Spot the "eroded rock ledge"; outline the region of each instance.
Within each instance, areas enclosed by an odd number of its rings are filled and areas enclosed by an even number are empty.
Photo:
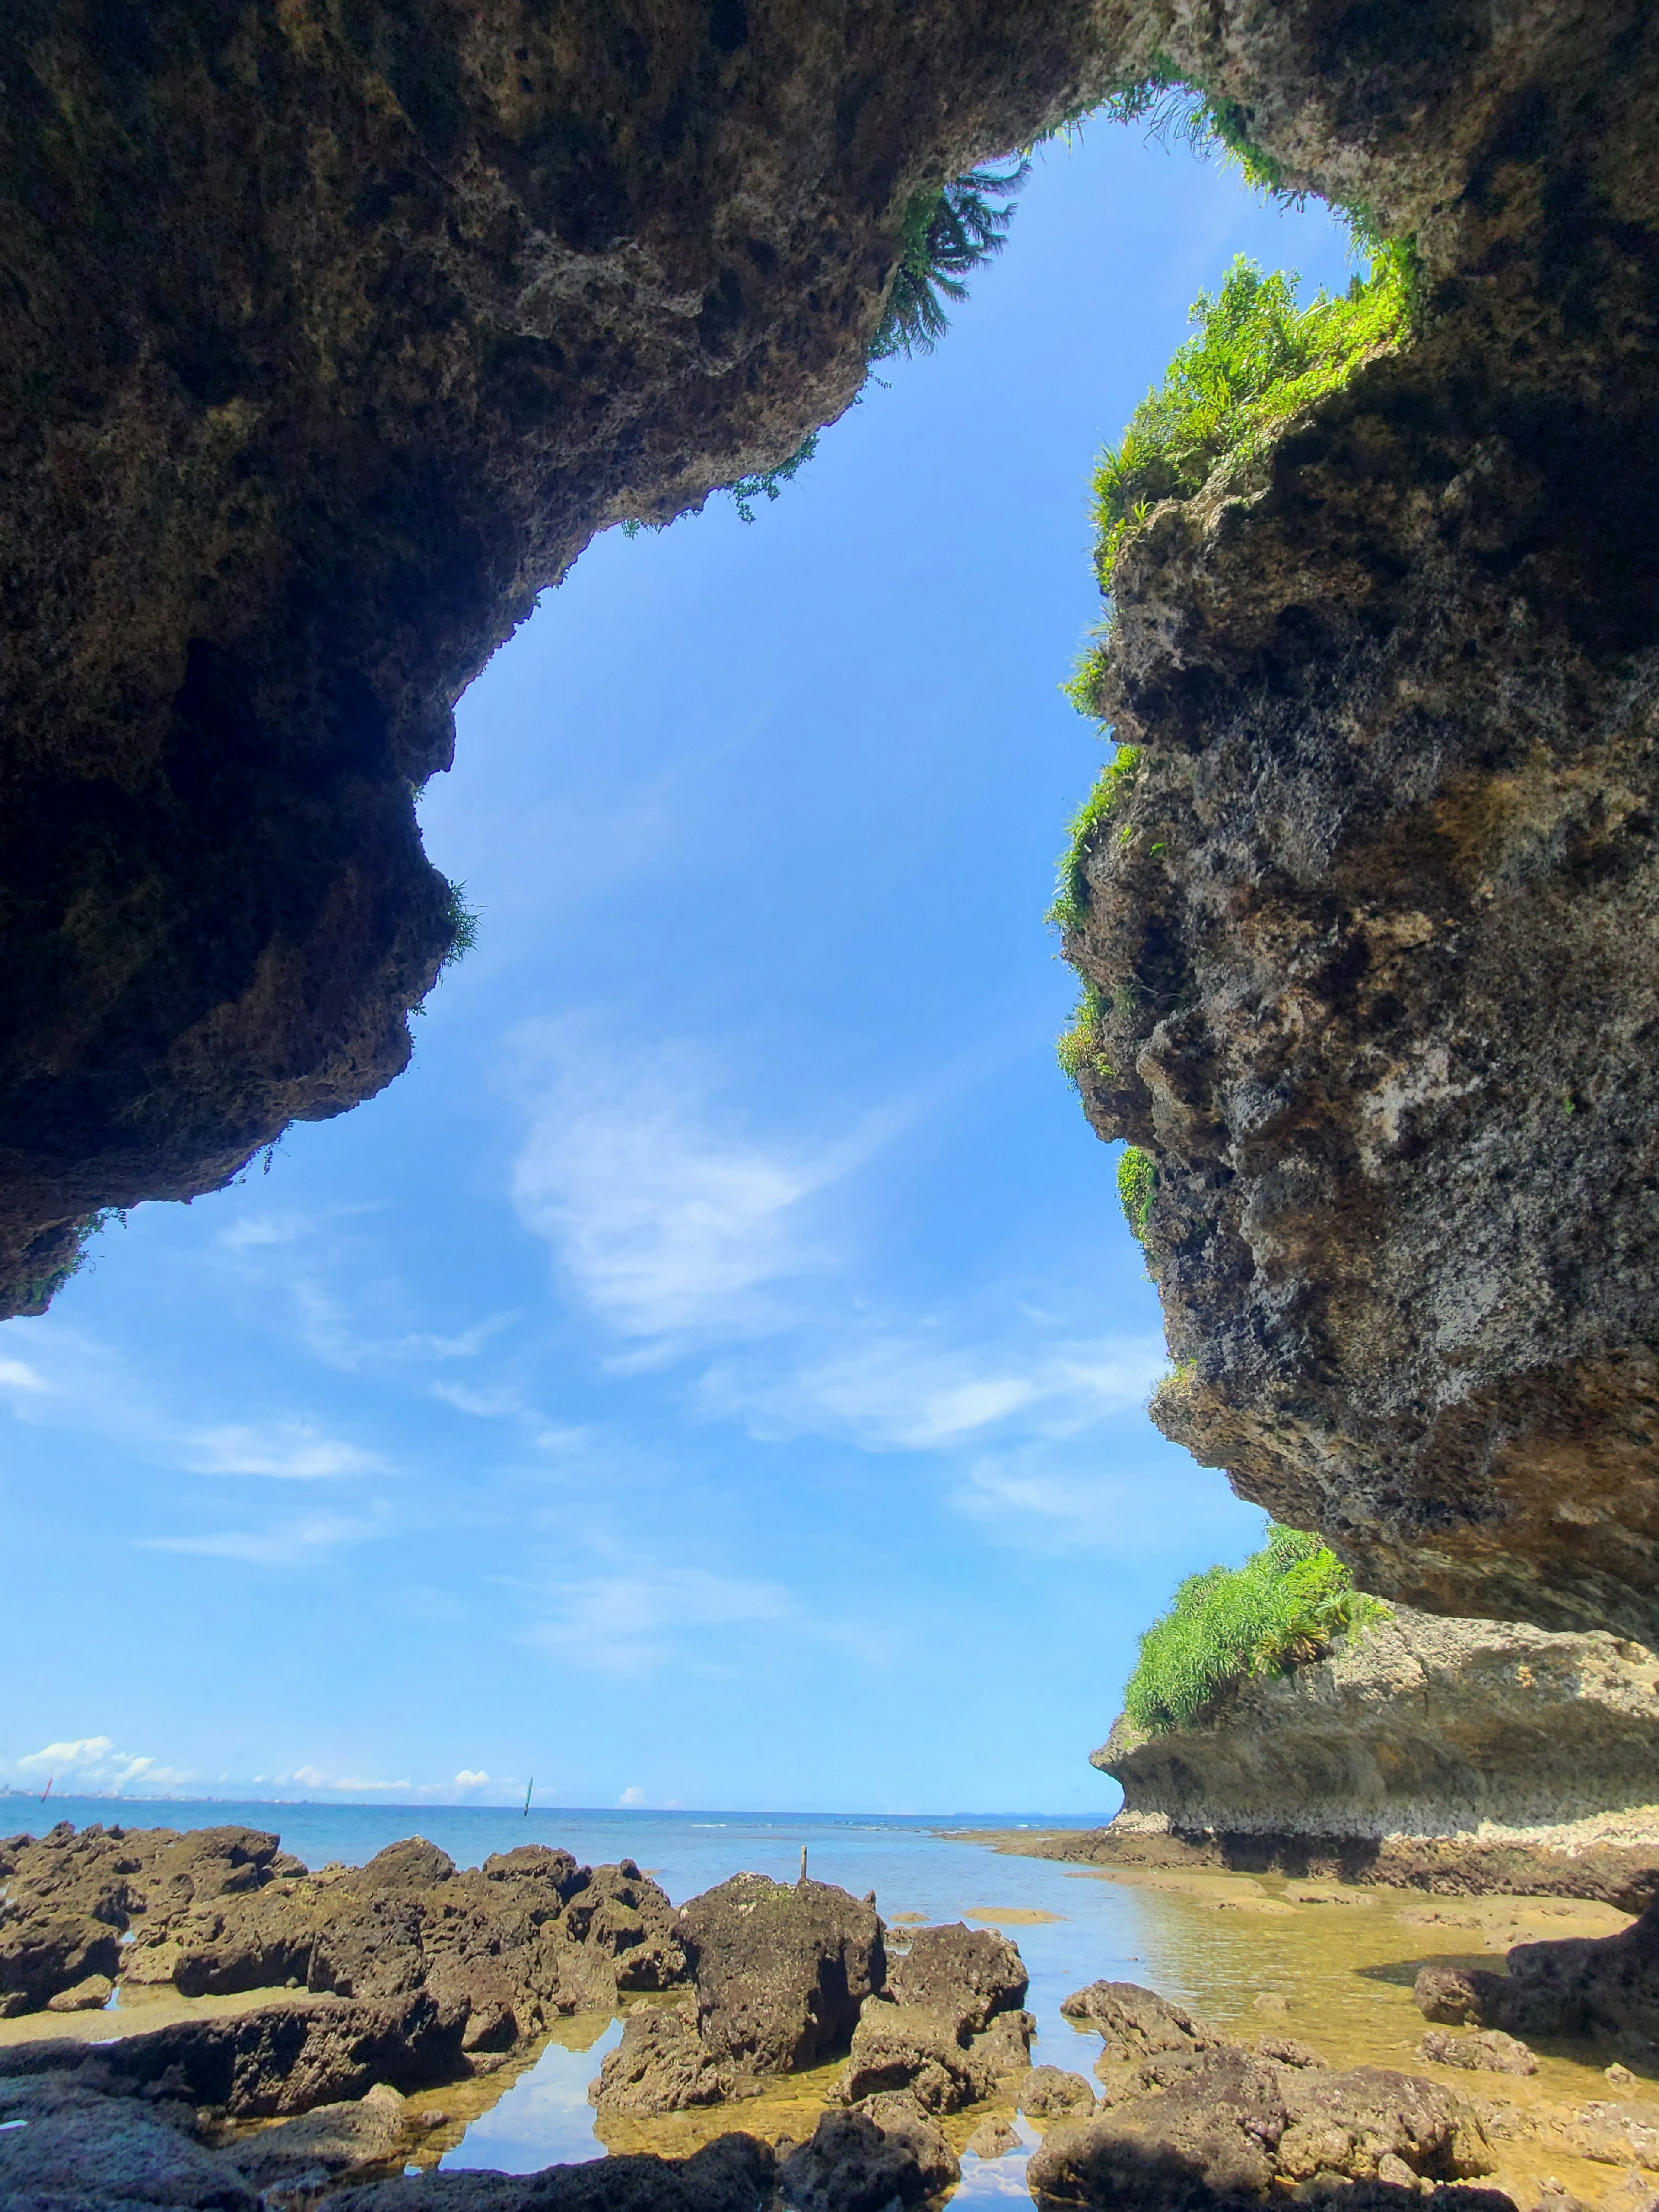
[[[1634,1912],[1659,1892],[1659,1658],[1605,1634],[1573,1635],[1421,1615],[1401,1607],[1323,1658],[1236,1688],[1195,1725],[1150,1736],[1121,1717],[1091,1763],[1121,1783],[1126,1801],[1119,1818],[1079,1848],[1098,1864],[1211,1863],[1341,1875],[1443,1889],[1526,1891],[1601,1898]]]

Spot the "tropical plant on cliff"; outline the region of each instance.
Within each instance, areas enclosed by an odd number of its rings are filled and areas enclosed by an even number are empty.
[[[1221,1693],[1237,1682],[1276,1674],[1325,1655],[1343,1636],[1354,1633],[1388,1611],[1380,1602],[1353,1589],[1348,1570],[1316,1536],[1270,1524],[1266,1545],[1236,1571],[1216,1565],[1179,1583],[1170,1611],[1153,1622],[1139,1638],[1138,1663],[1124,1692],[1125,1711],[1135,1724],[1154,1734],[1191,1725]]]
[[[1030,174],[1030,160],[1021,157],[1010,168],[977,167],[939,187],[914,194],[905,213],[899,262],[870,354],[872,361],[933,350],[949,325],[946,303],[957,304],[968,296],[966,277],[1005,246],[1012,209],[995,203],[1014,197]]]
[[[1278,429],[1298,410],[1342,386],[1366,356],[1404,335],[1412,311],[1413,261],[1410,247],[1376,241],[1369,275],[1355,276],[1344,295],[1319,292],[1305,307],[1297,306],[1298,277],[1291,271],[1265,272],[1244,256],[1234,260],[1216,295],[1201,292],[1191,313],[1195,335],[1177,349],[1163,381],[1138,405],[1121,440],[1100,455],[1091,487],[1097,574],[1103,595],[1110,597],[1116,563],[1125,542],[1162,501],[1193,498],[1221,469],[1237,467],[1263,452]],[[1097,638],[1067,689],[1080,710],[1092,714],[1107,647]]]

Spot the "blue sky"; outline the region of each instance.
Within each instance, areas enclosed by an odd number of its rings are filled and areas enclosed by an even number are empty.
[[[828,1810],[1111,1811],[1116,1795],[1085,1762],[1115,1713],[1137,1634],[1182,1573],[1253,1547],[1262,1518],[1154,1432],[1143,1408],[1164,1362],[1158,1305],[1116,1206],[1112,1169],[1052,1059],[1074,988],[1041,921],[1065,823],[1096,773],[1101,743],[1058,691],[1097,610],[1088,558],[1088,468],[1186,334],[1188,307],[1241,250],[1329,284],[1346,281],[1346,241],[1325,211],[1279,212],[1190,154],[1104,126],[1040,157],[1010,239],[934,357],[894,363],[751,527],[721,497],[663,533],[599,539],[462,702],[458,765],[423,799],[428,848],[482,913],[479,945],[434,993],[407,1075],[345,1120],[298,1130],[229,1193],[133,1213],[45,1317],[0,1328],[7,1551],[0,1779],[131,1790],[507,1800],[532,1771],[546,1802]]]

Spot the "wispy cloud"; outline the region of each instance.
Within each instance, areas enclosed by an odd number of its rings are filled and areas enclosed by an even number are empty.
[[[207,1474],[239,1474],[305,1480],[385,1471],[386,1462],[380,1455],[323,1435],[309,1423],[291,1420],[263,1429],[246,1425],[230,1425],[195,1431],[187,1447],[189,1471]]]
[[[33,1395],[46,1392],[50,1387],[43,1377],[22,1360],[0,1357],[0,1389]]]
[[[776,1627],[798,1620],[799,1609],[791,1593],[779,1583],[689,1568],[647,1567],[638,1571],[549,1584],[534,1595],[549,1615],[526,1632],[526,1641],[594,1671],[623,1674],[650,1674],[680,1649],[687,1632]]]
[[[141,1549],[222,1559],[269,1567],[302,1567],[317,1564],[335,1550],[384,1533],[382,1522],[334,1514],[320,1514],[287,1521],[258,1530],[223,1530],[137,1539]]]
[[[572,1022],[535,1025],[520,1035],[528,1130],[514,1168],[513,1198],[521,1220],[552,1248],[572,1291],[611,1328],[634,1340],[750,1334],[780,1325],[779,1288],[834,1264],[837,1243],[811,1202],[840,1182],[884,1144],[906,1117],[902,1109],[866,1116],[819,1144],[757,1139],[720,1099],[694,1056],[664,1047],[636,1061],[605,1048],[590,1026]]]
[[[952,1450],[1011,1425],[1049,1437],[1073,1435],[1109,1415],[1142,1406],[1167,1360],[1162,1343],[1152,1337],[1054,1344],[963,1338],[941,1344],[933,1334],[866,1328],[853,1332],[833,1354],[788,1369],[756,1371],[732,1362],[709,1368],[699,1389],[705,1411],[744,1419],[753,1433],[773,1439],[813,1432],[845,1436],[867,1449]]]

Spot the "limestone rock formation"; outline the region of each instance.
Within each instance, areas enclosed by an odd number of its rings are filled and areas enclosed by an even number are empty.
[[[1509,1949],[1504,1972],[1431,1966],[1419,1970],[1413,1995],[1419,2008],[1431,2021],[1499,2030],[1514,2036],[1612,2037],[1632,2033],[1650,2045],[1659,2041],[1659,1915],[1651,1905],[1641,1917],[1613,1936],[1523,1943]]]
[[[884,1984],[886,1969],[881,1923],[874,1907],[836,1886],[805,1881],[789,1886],[745,1872],[688,1901],[676,1923],[676,1936],[696,1984],[699,2034],[710,2054],[747,2073],[776,2073],[818,2063],[847,2046],[864,1999]]]
[[[1121,2022],[1127,2031],[1117,2044],[1103,2053],[1103,2106],[1092,2118],[1052,2126],[1027,2168],[1030,2187],[1039,2203],[1174,2212],[1185,2205],[1268,2202],[1291,2186],[1313,2182],[1382,2185],[1376,2203],[1412,2204],[1420,2184],[1457,2180],[1491,2170],[1488,2146],[1474,2112],[1455,2095],[1420,2078],[1369,2067],[1339,2072],[1299,2049],[1277,2057],[1271,2045],[1253,2051],[1229,2040],[1134,1985],[1100,1984],[1066,2002],[1067,2016]]]
[[[884,2212],[891,2203],[913,2204],[937,2197],[960,2179],[960,2165],[935,2124],[908,2094],[874,2095],[849,2111],[825,2112],[810,2139],[783,2159],[778,2173],[784,2200],[800,2212]]]
[[[6,139],[0,229],[9,313],[0,386],[0,546],[6,583],[0,938],[9,999],[0,1036],[0,1313],[40,1308],[97,1208],[215,1188],[289,1121],[334,1115],[382,1087],[409,1058],[407,1021],[456,934],[450,889],[422,855],[414,795],[451,758],[455,697],[597,529],[625,516],[665,518],[750,469],[779,462],[857,394],[912,191],[1030,136],[1103,78],[1097,0],[927,0],[908,9],[738,0],[620,9],[610,1],[283,6],[248,0],[9,7],[0,22]]]
[[[170,1984],[185,1996],[221,1995],[292,1984],[312,1993],[374,2000],[426,1992],[454,2020],[467,2053],[502,2051],[559,2014],[613,2008],[619,1992],[669,1989],[685,1978],[685,1964],[667,1896],[630,1861],[598,1869],[580,1868],[568,1852],[537,1846],[492,1856],[481,1869],[459,1872],[447,1854],[416,1838],[390,1846],[365,1866],[311,1875],[270,1835],[240,1827],[202,1832],[74,1830],[65,1822],[38,1841],[19,1837],[0,1846],[8,1894],[0,1910],[0,2008],[34,2010],[82,1979],[88,1964],[131,1986]]]
[[[1522,1626],[1432,1617],[1401,1607],[1317,1660],[1236,1687],[1198,1724],[1149,1736],[1122,1716],[1091,1762],[1122,1785],[1125,1807],[1097,1851],[1103,1859],[1164,1835],[1187,1847],[1215,1846],[1224,1863],[1313,1867],[1441,1887],[1552,1888],[1600,1895],[1638,1911],[1659,1886],[1659,1665],[1652,1651],[1605,1633],[1553,1633]]]
[[[1097,708],[1140,757],[1130,793],[1089,854],[1087,910],[1066,944],[1101,1012],[1080,1083],[1096,1129],[1148,1150],[1158,1175],[1145,1240],[1176,1367],[1152,1405],[1162,1428],[1287,1524],[1323,1534],[1368,1589],[1430,1609],[1659,1639],[1659,1132],[1651,1045],[1659,1016],[1659,550],[1649,522],[1659,502],[1659,192],[1649,154],[1659,91],[1652,19],[1626,3],[1529,14],[1445,3],[1373,15],[1272,10],[1284,93],[1250,107],[1258,142],[1418,228],[1425,269],[1422,334],[1295,418],[1267,452],[1200,498],[1158,506],[1116,560],[1111,665]],[[1290,121],[1297,55],[1350,76]]]
[[[700,2035],[695,2003],[672,2008],[641,2009],[626,2019],[620,2045],[605,2057],[599,2074],[588,2087],[588,2100],[605,2117],[647,2118],[720,2101],[732,2094],[738,2079],[732,2064],[717,2060]]]
[[[961,2027],[975,2033],[985,2029],[996,2014],[1022,2007],[1030,1981],[1017,1945],[996,1931],[956,1923],[918,1927],[909,1936],[908,1948],[891,1960],[887,1977],[888,1993],[902,2006],[931,2006],[948,2011]]]

